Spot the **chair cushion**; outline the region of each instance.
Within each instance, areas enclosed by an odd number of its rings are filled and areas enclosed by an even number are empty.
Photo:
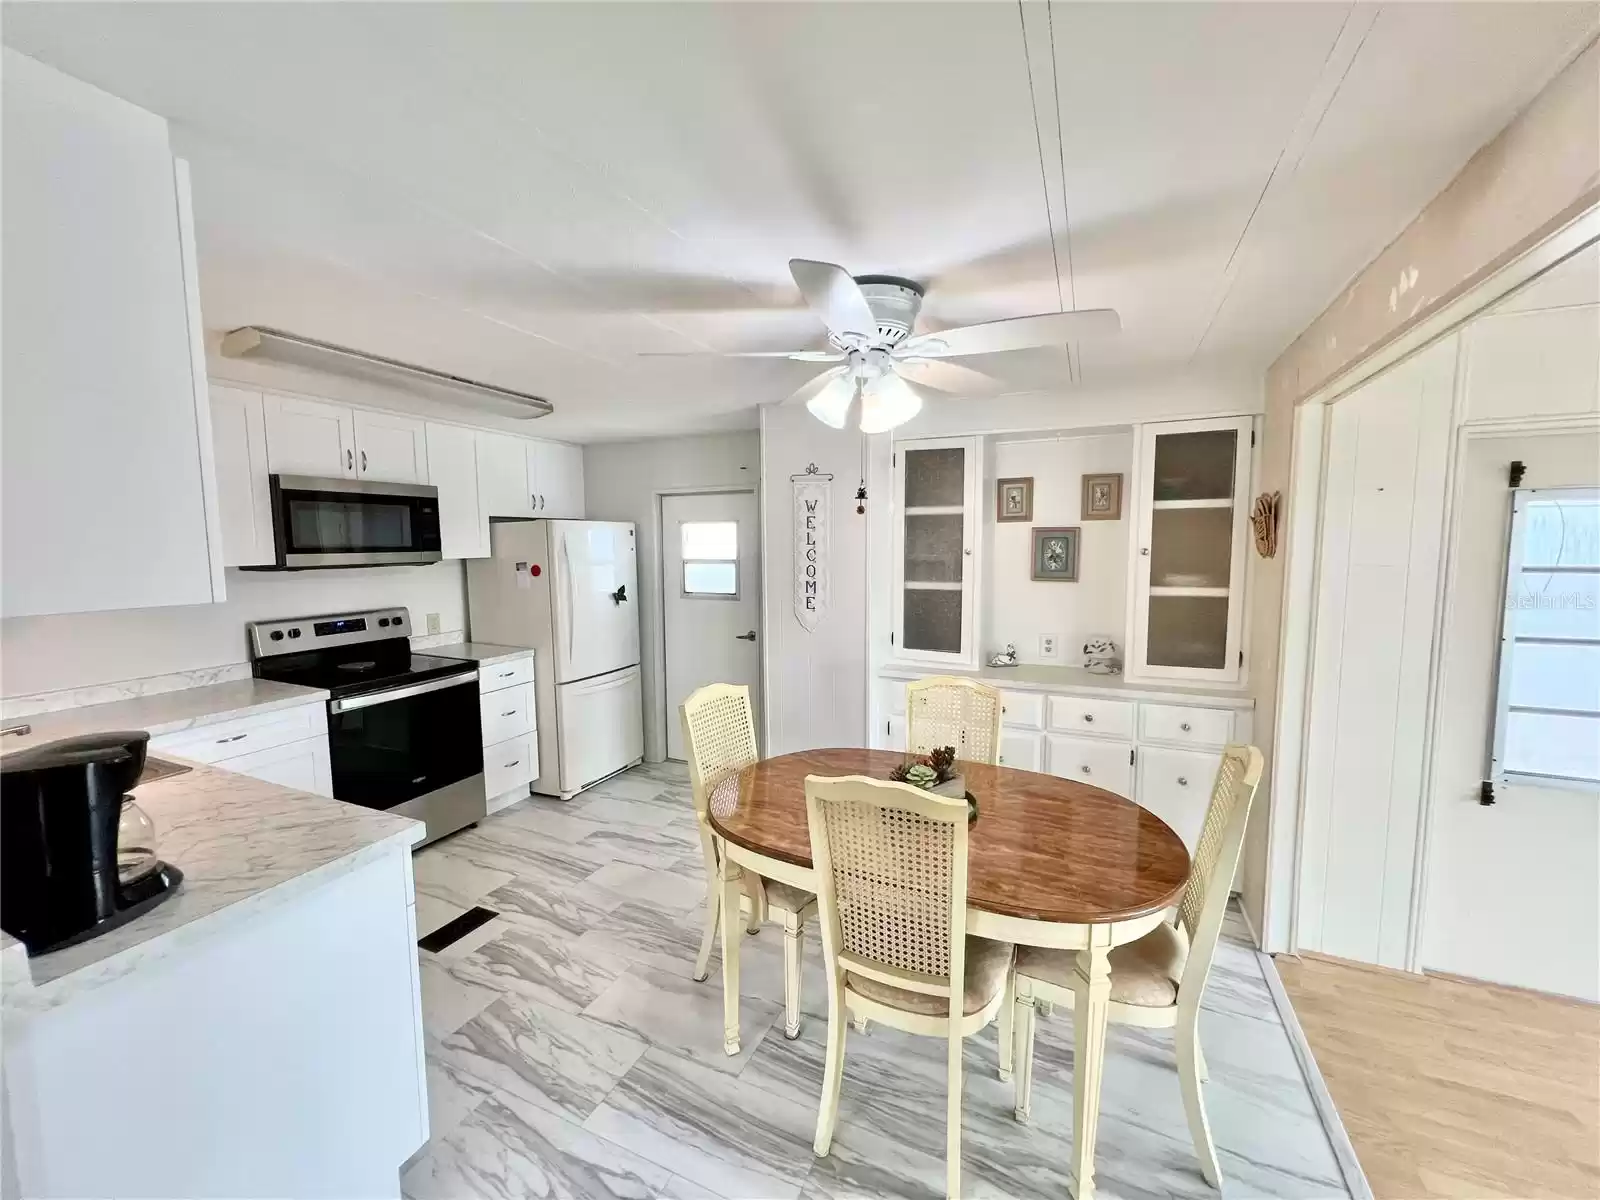
[[[962,1011],[968,1015],[980,1011],[1003,989],[1012,964],[1014,948],[1011,944],[968,935],[965,956],[965,982]],[[937,1016],[947,1015],[949,1010],[948,998],[904,989],[858,974],[847,972],[845,977],[846,987],[865,997],[908,1012]]]
[[[1172,924],[1164,921],[1140,939],[1111,949],[1108,957],[1111,970],[1110,1000],[1132,1006],[1159,1008],[1175,1005],[1179,983],[1187,955],[1187,938]],[[1016,969],[1019,975],[1071,990],[1077,989],[1076,951],[1021,946],[1018,953]]]
[[[764,887],[769,907],[798,913],[817,902],[815,894],[800,888],[762,876]]]

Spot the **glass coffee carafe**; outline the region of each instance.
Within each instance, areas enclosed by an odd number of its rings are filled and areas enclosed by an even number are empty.
[[[126,885],[148,874],[161,865],[156,852],[156,829],[154,821],[130,796],[125,796],[121,806],[117,830],[117,867],[119,884]]]

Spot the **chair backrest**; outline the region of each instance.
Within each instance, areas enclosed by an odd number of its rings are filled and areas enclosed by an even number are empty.
[[[954,745],[958,759],[994,765],[998,763],[1002,700],[997,689],[970,679],[946,676],[934,676],[907,684],[907,751],[913,754],[926,754],[935,749]]]
[[[865,975],[906,990],[949,997],[953,1020],[962,1016],[968,852],[967,806],[965,800],[942,797],[905,784],[859,776],[832,778],[810,776],[805,780],[808,818],[824,950],[830,968]]]
[[[705,827],[711,794],[721,783],[758,759],[749,690],[745,685],[711,684],[696,690],[679,706],[693,798],[698,819]]]
[[[1263,771],[1263,755],[1255,746],[1229,745],[1224,749],[1193,858],[1189,879],[1178,906],[1178,922],[1189,938],[1189,952],[1179,987],[1179,1004],[1198,1005],[1214,954],[1241,852],[1249,812]]]

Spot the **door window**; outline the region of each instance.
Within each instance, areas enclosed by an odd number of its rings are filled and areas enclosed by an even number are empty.
[[[739,594],[738,521],[719,522],[684,522],[680,524],[682,567],[682,591],[685,596],[702,597],[737,598]]]

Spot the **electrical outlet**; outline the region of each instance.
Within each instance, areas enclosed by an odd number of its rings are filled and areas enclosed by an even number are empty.
[[[1059,636],[1054,634],[1041,634],[1039,638],[1039,653],[1041,657],[1053,659],[1058,658]]]
[[[435,612],[426,613],[426,626],[428,634],[438,634],[441,630],[441,618],[439,613]]]

